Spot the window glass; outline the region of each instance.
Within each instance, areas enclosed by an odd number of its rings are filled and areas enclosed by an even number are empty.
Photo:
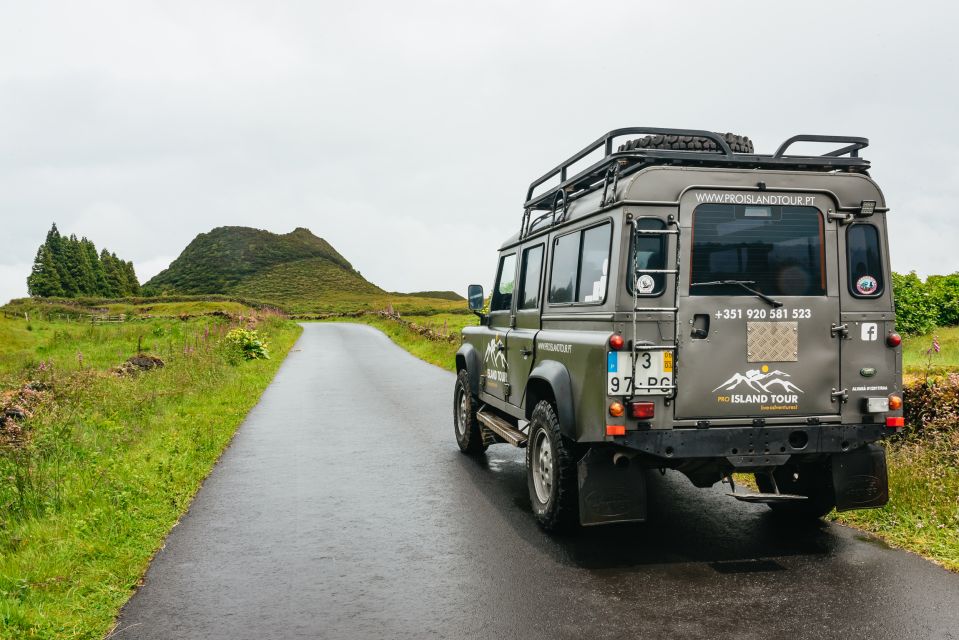
[[[573,302],[575,295],[574,287],[577,273],[580,236],[580,231],[557,238],[554,242],[553,248],[552,267],[549,292],[549,302],[554,303],[564,303]]]
[[[770,296],[821,296],[826,294],[823,217],[817,208],[811,207],[716,205],[697,206],[693,214],[691,284],[729,280],[751,281],[750,287]],[[734,296],[753,295],[735,284],[726,286],[690,287],[691,295]]]
[[[523,252],[523,266],[521,280],[521,292],[519,300],[519,309],[534,309],[539,307],[539,295],[543,253],[543,244],[527,249]]]
[[[606,224],[583,231],[577,298],[577,302],[602,302],[605,298],[608,269],[611,229],[611,225]]]
[[[665,269],[666,257],[666,235],[644,235],[640,234],[633,237],[629,270],[660,269]],[[657,295],[663,292],[665,284],[665,274],[646,274],[638,289],[641,295]],[[666,225],[664,221],[653,218],[642,218],[636,222],[637,228],[648,230],[666,230]],[[632,294],[635,281],[638,276],[631,278],[626,278],[628,291]]]
[[[599,303],[605,299],[608,274],[611,230],[611,225],[607,223],[602,225],[564,235],[554,240],[551,277],[550,276],[549,303],[570,303],[574,302]]]
[[[501,258],[496,286],[491,297],[490,308],[491,312],[511,309],[515,280],[515,272],[516,254],[510,254]]]
[[[877,228],[869,224],[856,224],[849,227],[846,233],[849,287],[852,294],[858,297],[872,297],[881,295],[884,287],[879,236]]]

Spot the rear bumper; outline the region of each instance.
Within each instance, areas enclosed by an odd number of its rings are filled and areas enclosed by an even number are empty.
[[[838,424],[816,425],[792,425],[757,427],[717,427],[662,430],[628,431],[626,435],[616,438],[617,443],[645,454],[669,460],[713,458],[727,458],[736,466],[776,464],[777,457],[794,455],[840,453],[848,452],[892,434],[896,431],[879,424],[842,425]]]

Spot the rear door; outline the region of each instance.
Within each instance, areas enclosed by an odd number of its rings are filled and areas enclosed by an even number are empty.
[[[683,255],[678,319],[677,393],[675,411],[676,419],[750,421],[759,418],[838,415],[840,407],[833,394],[839,387],[839,339],[831,329],[839,320],[836,224],[825,219],[832,202],[821,195],[754,193],[726,194],[714,200],[689,193],[681,211]],[[738,284],[717,284],[736,280],[782,304],[776,307]]]

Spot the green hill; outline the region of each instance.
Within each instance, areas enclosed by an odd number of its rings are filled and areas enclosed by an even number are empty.
[[[246,227],[218,227],[207,233],[199,234],[170,266],[144,285],[145,290],[156,293],[169,292],[196,294],[222,294],[230,292],[245,279],[278,265],[313,258],[322,258],[335,267],[355,273],[351,264],[326,241],[312,234],[308,229],[300,228],[283,235]]]
[[[465,309],[461,297],[451,292],[389,293],[366,280],[351,264],[326,241],[303,227],[285,235],[244,227],[220,227],[196,237],[170,266],[142,286],[145,295],[225,295],[275,304],[294,313],[337,313],[381,309],[391,306],[402,313],[422,313]]]

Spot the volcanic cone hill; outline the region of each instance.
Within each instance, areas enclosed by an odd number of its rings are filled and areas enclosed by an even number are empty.
[[[246,227],[218,227],[198,235],[168,267],[142,286],[147,295],[182,294],[198,295],[211,294],[232,295],[248,299],[274,303],[293,312],[337,312],[384,308],[395,298],[400,307],[408,311],[423,307],[449,306],[448,291],[440,299],[424,294],[391,294],[366,280],[331,244],[302,227],[283,235]]]

